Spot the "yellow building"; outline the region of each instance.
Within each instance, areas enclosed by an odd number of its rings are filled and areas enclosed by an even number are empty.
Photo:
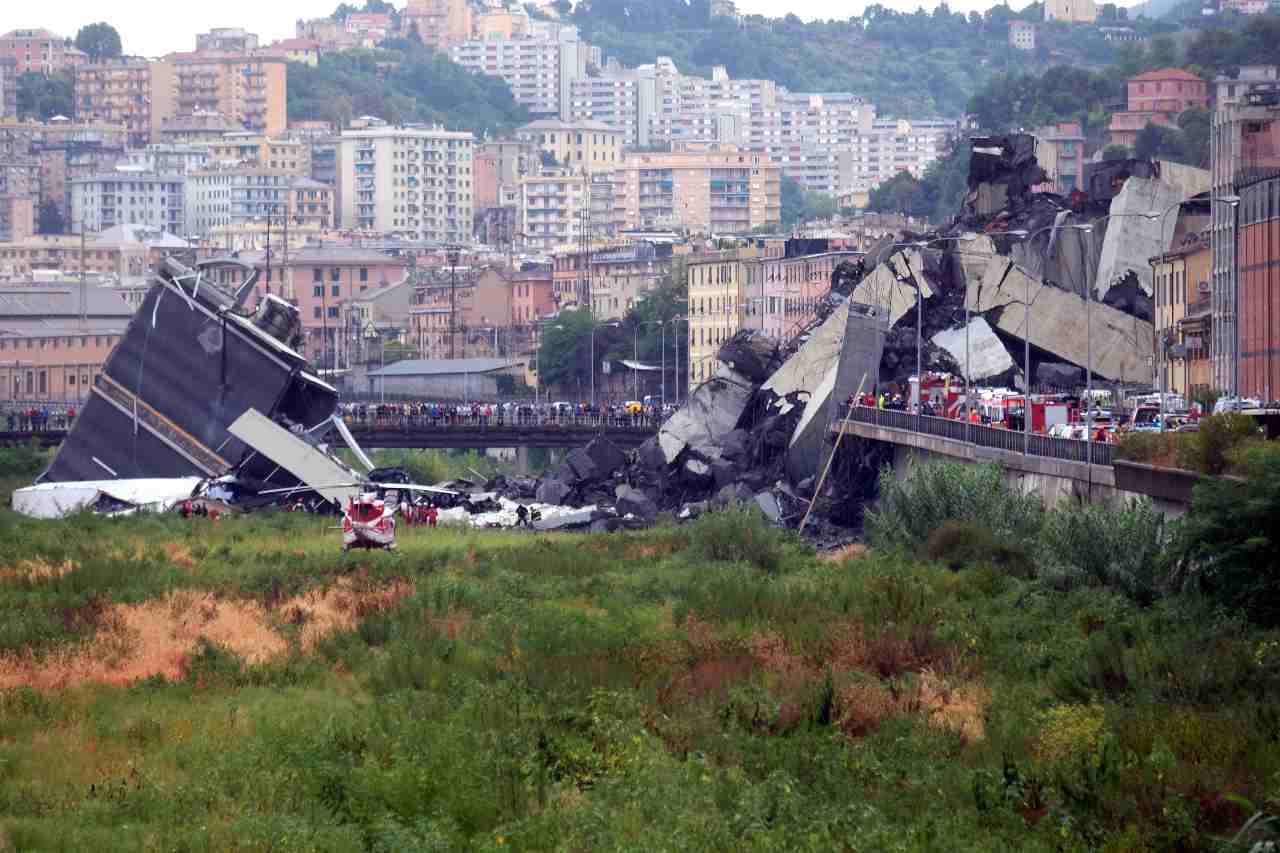
[[[82,66],[76,70],[74,93],[77,119],[83,123],[98,122],[123,125],[127,130],[129,143],[135,147],[162,141],[161,130],[164,120],[175,115],[177,108],[177,81],[175,64],[167,61],[123,60]]]
[[[475,16],[472,37],[482,40],[512,39],[525,36],[530,32],[529,15],[522,10],[518,11],[504,10],[491,10]]]
[[[516,134],[518,139],[555,158],[557,165],[575,173],[591,173],[614,170],[621,163],[624,131],[602,122],[588,120],[569,122],[551,119],[533,121],[517,129]]]
[[[747,261],[760,253],[758,249],[750,248],[691,256],[686,261],[688,292],[688,382],[690,391],[714,376],[720,365],[716,357],[719,347],[742,327]]]
[[[1044,9],[1045,21],[1052,21],[1056,20],[1071,23],[1095,23],[1097,18],[1097,6],[1095,0],[1045,0]]]
[[[177,54],[171,58],[176,69],[177,83],[176,112],[183,115],[216,112],[239,122],[245,129],[273,136],[283,133],[287,127],[287,109],[286,102],[287,68],[285,59],[272,56],[247,56],[239,54],[195,54]]]
[[[733,146],[716,146],[704,150],[663,153],[628,153],[614,174],[613,194],[616,219],[624,229],[684,227],[696,232],[720,235],[743,234],[760,227],[781,225],[781,168],[762,153],[742,151]]]
[[[216,163],[238,163],[243,166],[282,171],[291,174],[307,176],[311,171],[310,144],[294,139],[275,139],[263,134],[242,133],[227,133],[221,140],[209,145],[210,160]]]
[[[1184,395],[1199,388],[1208,388],[1211,381],[1208,360],[1208,345],[1209,283],[1211,276],[1211,256],[1207,230],[1184,235],[1176,247],[1169,252],[1151,259],[1154,286],[1156,328],[1157,352],[1162,354],[1163,385],[1166,390]]]

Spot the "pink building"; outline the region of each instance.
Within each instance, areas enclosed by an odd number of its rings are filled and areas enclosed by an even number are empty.
[[[1127,110],[1114,114],[1109,130],[1112,144],[1131,146],[1135,143],[1138,132],[1149,123],[1175,128],[1178,115],[1192,107],[1208,108],[1209,98],[1208,83],[1200,77],[1180,69],[1169,68],[1147,72],[1130,79],[1127,84]]]
[[[397,283],[409,275],[409,261],[373,250],[354,247],[307,247],[288,253],[287,262],[280,247],[273,248],[271,273],[267,275],[265,254],[241,252],[240,259],[263,272],[247,303],[250,308],[267,292],[289,300],[298,307],[304,332],[303,354],[315,363],[323,353],[337,353],[344,342],[338,340],[342,321],[344,304],[388,285]]]
[[[0,58],[11,58],[16,62],[16,74],[31,73],[51,74],[75,68],[88,62],[87,55],[75,47],[70,40],[43,29],[21,29],[11,31],[0,37]]]
[[[473,156],[473,194],[474,206],[477,211],[487,208],[498,206],[500,155],[494,152],[480,151]]]
[[[830,251],[825,253],[787,257],[765,257],[747,261],[748,268],[744,294],[744,327],[763,330],[768,336],[780,341],[788,340],[813,318],[818,302],[829,292],[833,270],[843,261],[855,258],[862,254],[849,251]]]

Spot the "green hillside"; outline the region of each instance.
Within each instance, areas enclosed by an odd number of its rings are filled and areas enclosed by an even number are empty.
[[[356,116],[373,115],[393,123],[424,122],[444,124],[448,129],[469,130],[479,135],[505,132],[529,120],[526,110],[516,103],[503,80],[473,73],[419,43],[402,40],[386,43],[383,50],[363,50],[326,54],[315,69],[299,63],[290,63],[288,81],[288,111],[292,119],[322,119],[341,125]]]
[[[860,17],[805,23],[792,14],[778,20],[748,15],[741,21],[711,17],[707,0],[582,0],[572,14],[584,37],[629,68],[668,55],[683,73],[708,74],[714,65],[724,65],[733,78],[771,78],[795,91],[852,91],[876,103],[880,115],[961,115],[970,97],[995,74],[1032,70],[1054,62],[1094,67],[1111,63],[1114,50],[1095,28],[1056,24],[1040,26],[1037,52],[1016,51],[1006,44],[1010,19],[1042,20],[1042,7],[1035,3],[1018,13],[999,5],[983,15],[952,13],[944,4],[931,13],[902,14],[878,5],[868,6]],[[1137,27],[1161,27],[1153,22],[1138,22]]]

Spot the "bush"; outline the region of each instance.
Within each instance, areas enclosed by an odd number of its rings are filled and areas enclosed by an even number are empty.
[[[1114,451],[1117,458],[1140,463],[1170,467],[1177,465],[1185,452],[1184,448],[1194,440],[1194,436],[1190,434],[1147,432],[1137,432],[1124,434]]]
[[[48,454],[33,443],[9,447],[0,447],[0,478],[30,478],[40,473],[49,462]]]
[[[1239,444],[1258,435],[1257,423],[1250,416],[1237,412],[1226,412],[1201,419],[1198,432],[1192,434],[1192,439],[1183,448],[1178,460],[1180,466],[1214,476],[1222,474],[1228,466],[1230,454]]]
[[[1156,511],[1149,500],[1141,499],[1122,507],[1087,504],[1060,508],[1047,514],[1040,541],[1043,561],[1051,572],[1056,570],[1068,576],[1115,588],[1142,604],[1149,604],[1164,591],[1165,550],[1168,539],[1163,515]]]
[[[784,553],[784,533],[768,524],[761,513],[750,507],[731,506],[721,510],[704,514],[697,519],[690,529],[690,547],[694,553],[708,560],[726,562],[743,562],[772,573],[780,567]]]
[[[1192,507],[1182,525],[1173,550],[1177,561],[1176,581],[1180,586],[1197,589],[1224,606],[1245,614],[1253,621],[1266,626],[1280,626],[1280,522],[1280,455],[1263,446],[1249,449],[1243,462],[1245,474],[1244,480],[1217,478],[1203,480],[1195,489]]]
[[[899,480],[888,467],[881,472],[879,484],[880,498],[874,507],[866,511],[866,527],[873,542],[882,547],[918,548],[947,522],[958,521],[986,529],[995,538],[1010,541],[1026,541],[1035,536],[1043,521],[1043,507],[1038,497],[1017,495],[1005,482],[1001,468],[993,464],[976,465],[942,462],[924,464],[914,468],[906,480]]]
[[[926,558],[942,562],[954,570],[974,565],[985,564],[994,566],[1018,577],[1030,577],[1034,571],[1025,547],[1019,542],[998,538],[988,528],[961,521],[949,521],[932,533],[921,551]]]

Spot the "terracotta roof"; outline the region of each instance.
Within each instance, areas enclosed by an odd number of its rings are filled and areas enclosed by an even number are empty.
[[[1201,78],[1184,70],[1176,68],[1167,68],[1150,71],[1130,78],[1129,82],[1142,82],[1172,80],[1179,80],[1201,82],[1206,82]]]

